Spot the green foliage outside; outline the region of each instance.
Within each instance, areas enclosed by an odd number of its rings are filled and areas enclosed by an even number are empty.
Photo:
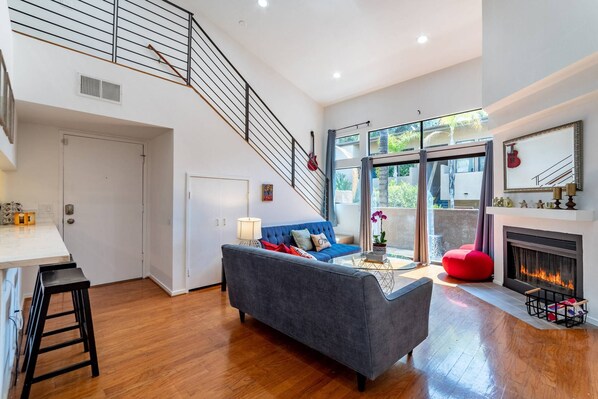
[[[340,173],[336,173],[335,176],[335,188],[338,190],[352,190],[352,184],[345,174]]]
[[[401,182],[397,183],[390,180],[388,188],[388,207],[411,208],[415,208],[417,203],[417,186],[415,186],[405,182]]]

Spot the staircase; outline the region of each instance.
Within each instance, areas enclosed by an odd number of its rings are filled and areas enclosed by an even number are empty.
[[[165,0],[8,0],[13,31],[119,64],[178,83],[182,83],[190,87],[316,211],[326,218],[327,178],[321,169],[312,172],[307,169],[308,155],[294,137],[197,22],[191,13]]]

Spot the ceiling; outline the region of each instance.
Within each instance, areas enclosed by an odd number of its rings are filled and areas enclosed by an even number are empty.
[[[258,7],[257,0],[180,0],[176,1],[197,15],[205,17],[320,104],[328,105],[394,84],[481,56],[482,46],[482,0],[270,0],[267,8]],[[419,45],[416,40],[422,33],[429,37],[429,43]],[[343,76],[336,80],[331,77],[336,70]]]
[[[92,114],[34,103],[22,101],[17,101],[19,123],[33,123],[53,126],[63,129],[116,137],[125,137],[138,140],[149,140],[171,130],[164,128]]]

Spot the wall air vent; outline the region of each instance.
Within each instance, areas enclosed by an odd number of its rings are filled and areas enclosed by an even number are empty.
[[[90,77],[89,76],[79,75],[79,94],[85,96],[93,97],[99,99],[117,103],[121,103],[121,86],[117,84]]]

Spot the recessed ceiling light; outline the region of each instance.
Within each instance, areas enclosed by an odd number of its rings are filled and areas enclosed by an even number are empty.
[[[258,0],[258,5],[264,8],[268,6],[268,0]]]
[[[417,42],[420,44],[424,44],[428,42],[428,37],[425,35],[421,35],[417,38]]]
[[[334,72],[332,76],[335,79],[340,79],[341,77],[341,73],[339,72]]]

